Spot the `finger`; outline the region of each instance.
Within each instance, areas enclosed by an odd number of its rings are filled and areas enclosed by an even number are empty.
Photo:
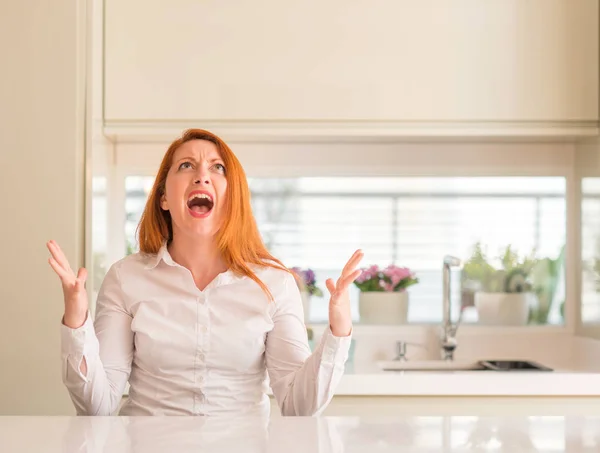
[[[360,255],[362,255],[362,251],[358,248],[353,254],[347,262],[342,271],[342,273],[347,272],[352,266]]]
[[[59,266],[63,267],[61,263],[60,264],[60,259],[59,254],[53,242],[54,241],[50,241],[46,244],[48,249],[52,256],[52,257]]]
[[[84,268],[80,268],[77,275],[77,280],[81,282],[82,284],[85,283],[86,280],[88,275],[87,270]]]
[[[78,272],[77,277],[75,281],[75,287],[76,291],[84,291],[85,289],[85,284],[87,277],[87,270],[84,268],[80,268]]]
[[[354,272],[356,267],[364,255],[363,251],[358,248],[353,254],[344,267],[340,276],[336,282],[336,286],[341,285],[342,281]]]
[[[48,247],[54,258],[65,270],[73,272],[69,264],[68,260],[58,245],[55,241],[49,241]]]
[[[70,283],[72,282],[72,278],[73,276],[67,271],[52,257],[51,256],[48,260],[49,264],[61,279],[64,283]]]
[[[360,250],[356,250],[352,256],[344,267],[342,271],[342,276],[345,277],[353,272],[356,267],[364,256],[363,252],[359,249]]]
[[[362,273],[362,270],[358,269],[348,276],[340,280],[337,285],[337,291],[342,291],[346,290],[351,283]]]
[[[335,294],[336,290],[336,286],[333,281],[334,280],[330,278],[326,280],[326,286],[328,290],[332,296]]]
[[[56,249],[58,253],[59,259],[58,261],[62,264],[64,268],[74,274],[74,273],[66,256],[58,244],[54,241],[52,241],[54,246]]]

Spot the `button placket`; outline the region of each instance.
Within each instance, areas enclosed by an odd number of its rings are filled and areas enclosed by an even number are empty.
[[[198,306],[197,329],[197,344],[195,361],[196,365],[195,376],[194,402],[196,406],[205,402],[206,366],[206,351],[208,343],[209,327],[208,329],[209,319],[207,300],[207,291],[198,294],[197,299]]]
[[[204,365],[202,347],[203,349],[204,338],[204,334],[201,330],[200,326],[204,325],[207,314],[204,303],[205,299],[205,295],[201,292],[197,292],[195,299],[197,307],[196,328],[196,347],[194,353],[194,366],[193,399],[194,413],[197,414],[201,413],[200,405],[202,404],[203,400],[202,390],[201,387],[203,379],[201,375]]]

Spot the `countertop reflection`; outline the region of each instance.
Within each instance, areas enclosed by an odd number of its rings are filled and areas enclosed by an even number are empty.
[[[135,417],[0,417],[0,451],[4,453],[22,452],[98,453],[227,452],[323,453],[360,452],[396,452],[400,446],[412,452],[565,452],[588,453],[600,451],[600,416],[472,417],[468,416],[370,417],[307,417],[268,418]]]

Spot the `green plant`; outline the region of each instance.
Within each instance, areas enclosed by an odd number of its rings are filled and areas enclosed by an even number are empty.
[[[126,256],[136,253],[138,250],[137,251],[137,246],[135,243],[128,239],[126,239]]]
[[[471,281],[482,282],[489,278],[489,276],[495,272],[495,268],[490,264],[488,263],[486,255],[480,243],[478,242],[473,246],[473,251],[470,258],[463,266],[462,277],[464,281]]]
[[[595,288],[596,292],[600,292],[600,258],[596,257],[593,261],[593,264],[591,269],[593,273]]]
[[[521,258],[513,249],[510,244],[506,247],[498,258],[500,266],[496,267],[490,263],[482,246],[479,242],[474,245],[472,254],[468,261],[464,264],[461,278],[463,289],[472,291],[518,293],[531,291],[532,287],[530,279],[530,273],[536,261],[534,252]]]
[[[537,307],[533,308],[530,314],[530,321],[539,324],[545,324],[552,307],[563,267],[565,252],[565,248],[563,245],[558,257],[554,259],[547,257],[537,260],[533,267],[531,272],[533,285],[533,289],[537,297],[538,302]],[[564,318],[564,312],[560,314]]]
[[[559,281],[564,259],[565,247],[563,246],[557,258],[546,257],[542,258],[535,258],[535,250],[528,255],[520,257],[509,244],[498,257],[499,266],[495,267],[489,261],[485,251],[480,243],[475,243],[471,257],[464,265],[461,279],[463,290],[463,305],[465,300],[471,300],[474,293],[479,291],[486,292],[495,292],[516,293],[531,292],[535,293],[537,300],[536,306],[531,308],[529,320],[533,323],[546,324],[552,307]]]

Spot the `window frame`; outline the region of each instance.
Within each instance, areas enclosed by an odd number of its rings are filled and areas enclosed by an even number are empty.
[[[579,334],[586,329],[581,324],[580,304],[581,266],[581,176],[576,164],[576,146],[568,143],[436,143],[420,144],[401,143],[353,143],[229,143],[241,162],[248,177],[352,176],[414,176],[435,177],[476,176],[533,177],[537,176],[564,177],[566,184],[566,196],[565,323],[561,325],[509,326],[481,326],[466,324],[459,329],[460,334],[468,336],[484,333],[542,333]],[[107,167],[108,242],[107,263],[113,263],[124,256],[119,244],[125,244],[125,177],[130,176],[154,176],[169,143],[130,143],[115,143],[114,153]],[[411,323],[397,326],[383,326],[355,325],[355,333],[374,335],[405,332],[439,325]],[[382,156],[390,159],[384,164],[365,165],[364,146],[377,146],[376,152],[369,154],[372,160]],[[312,324],[315,334],[319,335],[325,330],[326,324]],[[310,154],[302,153],[303,148],[311,150]],[[328,149],[333,155],[324,154]],[[345,160],[339,161],[341,155]]]

